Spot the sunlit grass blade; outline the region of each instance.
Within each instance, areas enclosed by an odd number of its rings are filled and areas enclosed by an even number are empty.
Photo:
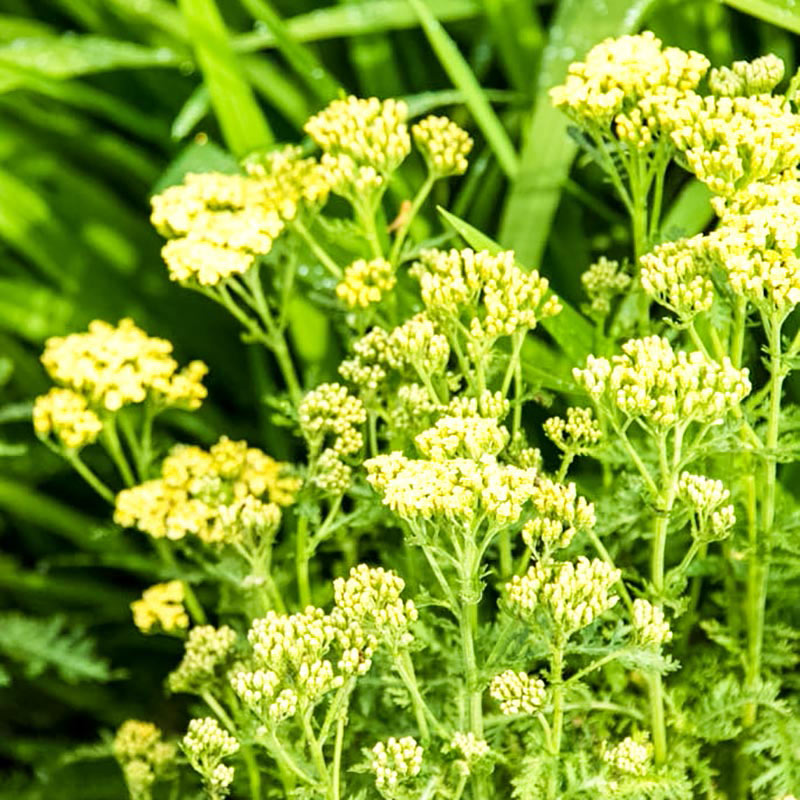
[[[499,238],[503,244],[515,250],[522,261],[535,266],[539,264],[560,198],[562,186],[568,175],[577,147],[567,132],[567,118],[551,106],[547,93],[548,89],[563,79],[569,63],[585,54],[588,49],[605,37],[622,34],[635,29],[654,0],[609,0],[601,4],[605,13],[599,13],[596,0],[561,0],[551,27],[549,40],[542,57],[542,68],[537,80],[535,110],[524,139],[519,169],[505,209]]]
[[[211,101],[227,144],[238,157],[273,143],[273,138],[271,130],[264,115],[260,109],[240,63],[231,46],[225,24],[213,0],[179,0],[179,6],[187,22],[195,53],[211,97]]]
[[[464,93],[465,103],[495,154],[505,174],[511,178],[517,172],[518,160],[515,148],[504,127],[492,108],[481,87],[479,82],[454,42],[431,11],[426,0],[409,0],[417,14],[428,39],[442,66],[456,87]]]

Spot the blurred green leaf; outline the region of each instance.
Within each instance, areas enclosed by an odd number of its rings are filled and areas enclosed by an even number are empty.
[[[796,6],[796,0],[722,0],[726,5],[783,28],[791,31],[796,34],[800,34],[800,11]]]

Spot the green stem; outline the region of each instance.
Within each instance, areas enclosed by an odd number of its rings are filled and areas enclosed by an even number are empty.
[[[302,609],[311,605],[311,595],[309,575],[308,518],[304,516],[300,516],[298,520],[296,534],[296,573],[299,602]]]
[[[298,217],[291,224],[292,229],[300,236],[312,252],[333,277],[341,280],[342,274],[342,270],[334,260],[317,242]]]
[[[332,800],[340,800],[341,778],[340,779],[342,753],[345,724],[345,719],[343,715],[337,722],[336,733],[334,748],[334,755],[332,767]]]
[[[550,678],[553,694],[553,714],[551,730],[551,754],[555,763],[548,782],[548,800],[557,800],[559,780],[558,769],[563,729],[564,707],[564,695],[565,685],[563,679],[563,660],[565,643],[563,633],[557,632],[552,649]]]
[[[430,737],[430,733],[426,718],[427,706],[419,688],[412,659],[408,650],[403,649],[396,659],[396,666],[399,674],[411,697],[418,726],[422,740],[426,742]],[[433,722],[437,722],[436,716],[432,715]]]
[[[72,450],[64,451],[64,457],[93,490],[113,506],[115,503],[115,493],[100,479],[93,472],[81,459],[77,451]]]
[[[308,712],[303,712],[300,716],[304,735],[315,767],[325,788],[325,793],[329,800],[333,800],[333,792],[330,778],[322,749],[318,741],[313,732]]]
[[[424,182],[420,187],[415,196],[405,220],[398,231],[390,253],[389,261],[394,268],[398,265],[403,243],[416,216],[430,193],[435,182],[436,178],[430,171]]]
[[[117,431],[115,419],[113,415],[108,415],[104,421],[102,433],[102,439],[107,451],[115,464],[126,486],[131,487],[136,484],[136,480],[122,448]]]

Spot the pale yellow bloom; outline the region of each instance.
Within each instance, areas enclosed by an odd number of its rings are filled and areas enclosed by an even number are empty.
[[[652,767],[653,751],[652,745],[645,734],[637,737],[627,737],[610,749],[604,749],[602,755],[604,761],[610,766],[620,773],[641,777],[647,774]]]
[[[658,647],[672,640],[673,634],[661,608],[653,605],[646,600],[638,597],[633,603],[633,619],[636,638],[641,644]]]
[[[33,409],[33,423],[36,433],[40,436],[47,436],[53,433],[68,449],[79,449],[95,441],[102,429],[102,422],[96,413],[90,409],[84,396],[70,389],[52,388],[48,393],[36,398]]]
[[[540,709],[546,698],[545,683],[539,678],[533,677],[524,672],[516,672],[511,669],[493,677],[490,686],[490,694],[492,698],[499,702],[502,713],[506,715],[527,714],[534,714]]]
[[[345,268],[342,280],[336,287],[336,295],[350,308],[365,308],[380,301],[384,295],[394,287],[396,280],[391,264],[382,258],[369,260],[359,259],[353,262]]]
[[[133,613],[134,624],[144,633],[149,633],[156,626],[166,632],[173,632],[186,629],[189,624],[189,618],[183,605],[184,595],[184,589],[181,581],[176,580],[165,583],[156,584],[146,589],[140,599],[131,603],[131,609]]]
[[[473,146],[473,140],[465,131],[447,117],[430,115],[411,127],[415,143],[422,153],[432,173],[439,177],[464,174],[468,167],[467,157]]]
[[[720,96],[754,95],[770,93],[783,78],[785,69],[782,59],[773,54],[768,54],[749,61],[736,61],[729,67],[713,68],[709,74],[709,87],[713,94]]]
[[[379,742],[371,749],[370,766],[375,775],[376,785],[379,790],[383,789],[392,790],[400,783],[416,777],[421,770],[423,755],[423,749],[413,737],[405,737],[398,739],[391,737],[385,742]]]

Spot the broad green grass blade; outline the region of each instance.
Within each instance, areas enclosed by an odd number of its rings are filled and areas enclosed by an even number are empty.
[[[594,343],[594,329],[586,319],[563,299],[559,298],[563,308],[558,315],[542,320],[541,324],[558,344],[571,361],[581,363],[592,350]],[[473,248],[487,250],[492,253],[497,253],[505,248],[466,222],[438,206],[439,213],[452,228]]]
[[[337,80],[330,74],[322,63],[311,50],[296,39],[287,25],[268,0],[239,0],[253,19],[265,24],[274,37],[276,46],[289,64],[318,100],[325,103],[337,96],[341,88]]]
[[[547,90],[563,80],[569,63],[580,58],[596,43],[608,36],[620,35],[636,28],[655,0],[561,0],[551,26],[549,40],[542,57],[542,67],[537,81],[535,110],[526,134],[518,172],[505,209],[499,238],[502,243],[516,251],[521,261],[538,267],[545,246],[563,186],[578,147],[567,134],[567,117],[550,105]]]
[[[800,34],[800,9],[797,8],[795,0],[722,0],[726,5],[772,24],[786,29],[796,34]]]
[[[407,0],[370,0],[370,2],[356,5],[331,6],[294,17],[286,21],[288,30],[297,42],[304,42],[363,35],[419,27],[419,18]],[[480,4],[475,0],[437,0],[430,12],[441,22],[469,19],[481,14]],[[275,37],[269,30],[239,35],[232,41],[236,50],[251,51],[276,46]]]
[[[242,63],[249,81],[258,94],[292,123],[300,131],[306,121],[316,108],[316,104],[312,107],[308,93],[295,79],[291,72],[282,65],[276,64],[268,57],[261,55],[242,55]]]
[[[179,0],[179,6],[187,23],[195,53],[211,97],[211,101],[227,144],[233,153],[241,157],[252,151],[266,147],[273,142],[272,132],[257,102],[240,63],[231,46],[226,27],[214,0]]]
[[[481,87],[479,82],[454,42],[432,12],[428,4],[428,0],[408,0],[416,12],[428,39],[441,64],[456,87],[464,93],[465,103],[495,154],[502,169],[508,177],[513,177],[518,170],[518,159],[514,146],[502,124],[492,108]]]

